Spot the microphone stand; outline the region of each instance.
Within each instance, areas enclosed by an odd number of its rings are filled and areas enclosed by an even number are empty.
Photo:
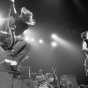
[[[52,67],[52,71],[54,78],[55,82],[56,80],[55,84],[55,88],[60,88],[59,82],[58,78],[56,74],[56,70],[55,66]]]

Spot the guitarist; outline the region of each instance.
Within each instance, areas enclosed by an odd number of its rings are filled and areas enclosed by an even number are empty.
[[[86,76],[88,76],[88,31],[86,31],[81,34],[82,41],[83,39],[82,44],[82,48],[83,54],[84,56],[82,61],[83,61],[85,73],[86,73]]]
[[[23,20],[26,24],[30,25],[34,25],[34,23],[32,17],[32,13],[30,11],[23,7],[21,11],[21,15],[19,17],[17,14],[14,3],[14,0],[11,0],[12,4],[12,8],[11,6],[9,17],[6,19],[5,24],[3,24],[2,28],[1,26],[0,37],[0,44],[1,48],[5,51],[5,56],[4,60],[0,63],[3,64],[10,64],[8,65],[12,68],[15,68],[12,70],[16,70],[16,69],[19,70],[23,68],[24,69],[21,65],[22,65],[22,64],[25,60],[29,59],[29,54],[30,48],[28,44],[23,40],[22,35],[20,38],[15,35],[15,29],[16,27],[15,22],[17,19],[18,18]]]

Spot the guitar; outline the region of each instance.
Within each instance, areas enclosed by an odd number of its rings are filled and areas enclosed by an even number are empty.
[[[9,64],[7,65],[16,66],[18,64],[16,60],[14,58],[13,60],[13,56],[12,58],[8,52],[5,52],[3,56],[0,57],[3,59],[0,60],[0,64],[5,63]]]

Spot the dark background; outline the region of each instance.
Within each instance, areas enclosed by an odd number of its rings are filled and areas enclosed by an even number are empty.
[[[87,77],[85,77],[83,67],[81,60],[82,54],[81,48],[81,44],[82,40],[81,41],[80,35],[82,32],[87,30],[88,26],[88,4],[87,0],[16,0],[16,8],[19,13],[22,6],[24,6],[28,8],[29,10],[33,12],[35,21],[36,21],[36,25],[33,27],[32,28],[33,30],[37,30],[44,35],[42,35],[49,43],[49,39],[48,38],[50,33],[56,33],[73,44],[75,48],[75,50],[69,51],[65,49],[62,48],[64,47],[59,47],[58,49],[54,50],[52,55],[51,57],[53,58],[51,62],[50,60],[48,63],[47,59],[45,63],[41,60],[39,64],[39,58],[45,58],[46,54],[46,53],[42,52],[44,53],[43,56],[40,52],[40,51],[36,53],[36,51],[32,50],[31,49],[31,54],[32,60],[30,64],[33,71],[37,71],[39,68],[43,68],[47,71],[50,71],[52,64],[56,64],[57,72],[58,77],[63,74],[72,74],[76,76],[79,84],[83,84],[81,83],[87,84]],[[10,6],[10,2],[5,0],[0,0],[0,11],[5,15],[3,16],[7,16],[7,14],[9,10]],[[26,28],[26,26],[24,25],[19,25],[21,26],[17,28],[16,33],[19,34],[23,32]],[[1,75],[1,79],[8,81],[9,80],[5,78],[2,73],[0,73]],[[5,88],[4,84],[3,84],[2,88]],[[1,81],[0,85],[2,85],[2,83]],[[41,52],[43,50],[42,48]],[[3,82],[4,83],[5,83],[4,81]]]

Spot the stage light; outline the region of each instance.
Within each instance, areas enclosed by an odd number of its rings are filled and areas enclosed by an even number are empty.
[[[58,43],[56,41],[52,41],[54,42],[51,42],[51,46],[53,47],[57,47]]]
[[[30,41],[33,42],[36,40],[33,38],[31,38]]]
[[[29,43],[31,43],[35,41],[35,39],[33,38],[29,38],[31,37],[28,36],[24,37],[24,40]]]
[[[44,42],[41,38],[38,42],[41,44],[45,43]]]
[[[58,38],[57,34],[51,34],[51,38],[57,40]]]
[[[31,34],[31,30],[28,29],[24,31],[23,34],[25,36],[30,36]]]
[[[24,39],[27,43],[29,41],[29,37],[27,36],[25,36]]]

